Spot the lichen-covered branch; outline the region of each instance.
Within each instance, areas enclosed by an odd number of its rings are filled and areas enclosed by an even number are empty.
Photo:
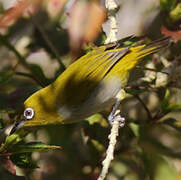
[[[114,11],[117,7],[117,5],[114,0],[106,0],[105,3],[106,7],[108,11],[108,18],[110,22],[110,31],[108,36],[105,42],[105,44],[111,43],[112,42],[117,41],[117,35],[118,31],[116,19],[115,15],[113,13],[109,13],[109,12]]]
[[[102,164],[103,165],[102,170],[99,177],[98,176],[98,180],[104,180],[108,172],[108,171],[110,164],[114,157],[114,151],[117,140],[117,136],[119,135],[119,129],[121,124],[120,121],[113,121],[112,128],[111,127],[111,132],[108,137],[109,139],[109,144],[106,152],[106,156]],[[109,15],[108,17],[110,21],[110,31],[108,36],[105,42],[105,44],[110,43],[116,41],[117,41],[117,31],[118,33],[116,18],[113,14],[114,13],[109,13]],[[106,0],[105,3],[106,3],[106,7],[108,11],[108,12],[113,11],[117,8],[117,5],[114,0]],[[123,89],[118,95],[117,98],[120,102],[125,96],[125,93]],[[115,116],[116,115],[120,114],[120,110],[118,110],[115,112]]]

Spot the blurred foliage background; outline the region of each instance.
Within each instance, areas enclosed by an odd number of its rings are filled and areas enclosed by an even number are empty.
[[[149,41],[164,36],[171,36],[174,42],[167,48],[158,53],[148,57],[131,72],[129,84],[126,88],[127,96],[120,106],[122,114],[126,119],[126,126],[120,130],[114,158],[107,179],[112,180],[181,180],[181,144],[180,140],[181,134],[181,63],[181,0],[116,0],[118,7],[114,13],[118,24],[118,31],[117,40],[132,35],[141,36],[145,34]],[[104,1],[74,0],[1,0],[0,5],[0,118],[0,142],[3,144],[19,109],[26,98],[39,89],[53,82],[72,62],[95,46],[103,44],[109,33],[109,23]],[[96,180],[101,170],[101,161],[103,160],[108,143],[108,136],[110,128],[106,120],[109,110],[103,112],[92,116],[84,121],[74,124],[43,128],[32,132],[25,138],[26,142],[35,141],[53,145],[60,145],[63,150],[54,150],[46,152],[35,152],[12,157],[0,154],[0,180],[23,179],[42,180],[59,179],[68,180]]]

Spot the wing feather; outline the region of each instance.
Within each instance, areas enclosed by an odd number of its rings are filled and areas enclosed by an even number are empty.
[[[105,47],[99,47],[99,48],[92,51],[86,55],[82,57],[70,66],[69,67],[55,82],[56,83],[54,87],[61,89],[54,92],[59,92],[59,95],[60,94],[64,94],[64,96],[60,96],[61,98],[62,99],[58,98],[58,101],[62,103],[60,104],[65,104],[66,102],[66,105],[75,106],[84,102],[90,94],[92,91],[101,81],[115,64],[124,56],[128,53],[129,49],[129,47],[122,48],[116,49],[108,50],[107,51]]]

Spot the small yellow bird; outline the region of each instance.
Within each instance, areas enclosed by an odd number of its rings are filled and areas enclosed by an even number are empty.
[[[28,98],[24,103],[24,111],[20,120],[21,121],[16,122],[10,133],[11,134],[21,127],[28,127],[41,126],[53,124],[61,124],[70,123],[82,120],[89,116],[115,104],[117,94],[123,89],[127,82],[130,70],[134,68],[137,63],[145,56],[155,52],[168,45],[170,40],[169,36],[155,41],[147,45],[145,44],[133,46],[118,47],[119,43],[101,46],[95,49],[83,56],[72,64],[57,78],[55,82],[38,91]]]

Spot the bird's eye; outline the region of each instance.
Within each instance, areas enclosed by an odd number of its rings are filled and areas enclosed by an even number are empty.
[[[34,115],[34,110],[31,108],[26,108],[24,112],[24,117],[28,120],[32,119]]]

